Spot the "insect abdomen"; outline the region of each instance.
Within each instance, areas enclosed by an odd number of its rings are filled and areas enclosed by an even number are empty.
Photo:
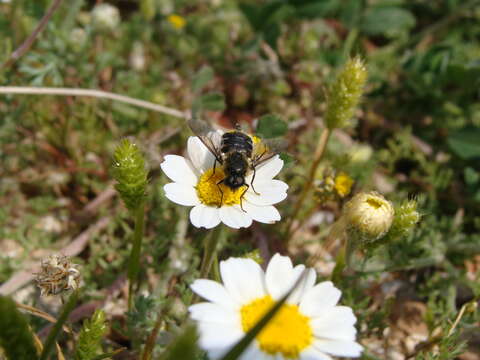
[[[221,153],[228,153],[233,151],[238,152],[244,153],[247,157],[251,157],[253,149],[253,143],[251,137],[246,134],[242,132],[237,131],[228,132],[223,134],[222,138],[221,147]]]

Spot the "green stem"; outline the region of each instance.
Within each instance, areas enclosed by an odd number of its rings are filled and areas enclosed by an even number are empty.
[[[352,262],[354,253],[356,249],[356,244],[355,246],[356,241],[352,241],[348,236],[345,240],[345,260],[346,268],[355,270],[355,269]]]
[[[217,226],[211,234],[205,238],[204,252],[201,267],[200,274],[200,278],[208,278],[209,273],[213,263],[216,257],[217,246],[219,241],[221,237],[222,229],[221,225]]]
[[[67,320],[69,315],[73,310],[76,304],[78,299],[79,291],[75,290],[70,296],[63,307],[62,311],[58,319],[50,332],[44,345],[43,350],[40,357],[40,360],[47,360],[54,346],[56,339],[64,324]]]
[[[342,247],[337,255],[336,259],[336,263],[333,271],[331,276],[332,282],[336,284],[340,283],[342,276],[344,270],[346,266],[346,246]]]
[[[313,187],[313,183],[315,178],[316,171],[324,154],[331,134],[331,129],[325,127],[322,132],[315,152],[314,159],[310,168],[309,175],[300,195],[293,212],[287,223],[286,228],[286,233],[284,239],[285,244],[287,244],[295,232],[299,228],[298,225],[294,232],[293,226],[293,222],[298,215],[307,196],[309,192]]]
[[[133,239],[133,243],[128,266],[129,291],[128,296],[128,309],[131,310],[133,305],[133,290],[134,286],[137,281],[140,267],[140,259],[142,240],[144,231],[145,215],[145,211],[144,202],[142,201],[139,205],[135,212],[135,225]]]

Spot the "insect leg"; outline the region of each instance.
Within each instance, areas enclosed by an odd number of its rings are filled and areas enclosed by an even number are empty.
[[[216,157],[215,157],[213,169],[213,173],[212,174],[208,179],[207,181],[209,181],[215,174],[216,165],[217,161]]]
[[[224,194],[220,186],[220,184],[222,184],[223,183],[225,179],[223,179],[216,184],[221,194],[221,200],[219,205],[218,206],[219,209],[222,205],[223,203],[223,201]]]
[[[240,197],[240,206],[242,211],[246,212],[243,208],[243,198],[245,194],[248,190],[250,186],[248,184],[244,184],[245,187],[246,185],[246,189],[245,189]]]
[[[260,195],[255,189],[253,185],[253,182],[255,178],[256,172],[255,167],[253,167],[253,174],[252,178],[251,183],[252,188],[255,193],[255,194]],[[248,188],[247,189],[248,191]]]

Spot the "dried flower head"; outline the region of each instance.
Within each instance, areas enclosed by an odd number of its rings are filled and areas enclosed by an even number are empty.
[[[78,265],[71,263],[69,258],[63,255],[54,254],[56,255],[51,255],[42,260],[40,272],[35,273],[36,277],[35,279],[41,290],[41,296],[46,296],[57,295],[61,293],[77,289],[79,287],[80,279],[80,273],[77,267]]]
[[[361,193],[357,194],[345,205],[342,217],[345,223],[348,234],[354,238],[361,241],[363,245],[374,242],[384,236],[389,230],[394,219],[394,208],[391,203],[381,195],[375,192]]]

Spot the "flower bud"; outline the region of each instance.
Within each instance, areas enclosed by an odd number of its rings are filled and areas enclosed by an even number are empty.
[[[71,263],[68,257],[61,255],[52,255],[42,260],[40,272],[36,273],[36,281],[41,290],[41,296],[46,296],[57,295],[64,292],[75,290],[79,287],[80,279],[80,273],[77,267],[78,265]]]
[[[120,14],[118,9],[114,6],[107,3],[104,3],[97,5],[93,8],[92,13],[92,21],[95,28],[100,31],[112,31],[119,25],[120,21]]]
[[[137,146],[129,141],[128,139],[124,139],[116,149],[114,154],[113,175],[117,183],[115,187],[119,193],[127,208],[132,211],[136,210],[143,201],[146,193],[146,191],[148,172],[145,167],[145,161]]]
[[[343,128],[349,125],[349,122],[353,115],[356,107],[360,100],[367,77],[367,71],[364,64],[359,57],[349,60],[345,66],[338,75],[328,92],[327,103],[327,109],[325,119],[327,127],[331,130],[335,128]]]
[[[363,245],[374,242],[384,236],[389,230],[392,224],[394,217],[394,208],[390,202],[381,195],[375,192],[361,193],[355,195],[345,206],[344,211],[342,216],[348,233],[353,239],[357,239],[361,241]]]

